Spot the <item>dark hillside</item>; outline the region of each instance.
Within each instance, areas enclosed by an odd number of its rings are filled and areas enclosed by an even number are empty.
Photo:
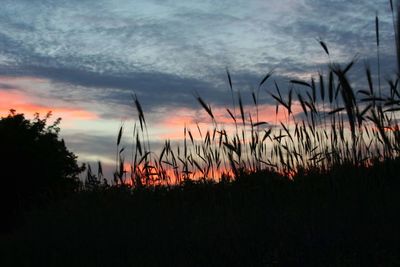
[[[46,210],[29,213],[30,220],[19,233],[1,241],[2,266],[297,266],[380,266],[395,266],[400,263],[399,250],[400,197],[399,190],[400,181],[398,177],[400,166],[399,161],[391,161],[368,168],[340,167],[327,174],[310,173],[302,175],[293,182],[273,173],[262,173],[243,177],[232,183],[199,183],[189,182],[183,185],[170,188],[153,188],[132,191],[123,187],[80,193],[60,203],[52,205]]]

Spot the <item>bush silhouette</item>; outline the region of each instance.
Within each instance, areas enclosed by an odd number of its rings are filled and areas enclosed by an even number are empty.
[[[76,156],[66,148],[64,141],[59,139],[59,124],[61,119],[57,119],[52,125],[46,125],[51,113],[49,112],[42,120],[37,113],[33,120],[26,119],[23,114],[17,114],[15,110],[11,110],[9,115],[0,119],[0,160],[1,194],[3,199],[1,202],[4,207],[3,214],[4,214],[2,222],[9,225],[22,211],[45,203],[51,200],[57,199],[67,194],[77,190],[80,184],[78,178],[78,174],[83,171],[84,166],[78,166]]]

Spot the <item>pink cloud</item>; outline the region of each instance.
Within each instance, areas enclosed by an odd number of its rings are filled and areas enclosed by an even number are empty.
[[[167,139],[176,140],[183,139],[184,135],[184,127],[190,130],[195,139],[200,137],[197,127],[197,123],[204,135],[208,129],[212,130],[215,126],[206,111],[194,109],[184,108],[177,109],[175,108],[173,112],[167,112],[169,116],[165,116],[157,126],[157,128],[164,129],[158,137],[162,139]],[[287,111],[281,105],[279,108],[278,113],[276,113],[276,105],[265,104],[258,107],[258,122],[265,122],[271,125],[279,124],[281,122],[287,125]],[[228,131],[234,130],[235,128],[234,121],[225,108],[218,107],[212,109],[218,129],[222,128]],[[253,123],[257,123],[257,114],[255,106],[245,106],[244,109],[246,126],[250,126],[249,114],[251,114]],[[297,102],[293,102],[292,109],[293,115],[302,112],[301,105]],[[242,120],[240,112],[237,107],[235,116],[238,126],[242,126]],[[235,113],[232,109],[231,113]]]
[[[95,113],[82,109],[71,107],[60,106],[37,104],[31,97],[27,95],[22,92],[15,90],[8,90],[6,91],[0,91],[0,116],[4,117],[8,115],[10,109],[15,109],[19,113],[23,113],[29,117],[34,114],[38,113],[45,116],[50,110],[55,117],[61,117],[64,119],[92,120],[99,118]]]

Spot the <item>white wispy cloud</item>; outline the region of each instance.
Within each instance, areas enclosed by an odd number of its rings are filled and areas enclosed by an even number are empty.
[[[260,54],[265,52],[278,60],[288,56],[304,61],[303,52],[315,52],[316,46],[311,39],[321,36],[332,41],[332,46],[339,45],[344,41],[358,40],[373,36],[373,27],[367,29],[368,24],[372,25],[375,11],[383,6],[381,2],[373,1],[299,1],[217,1],[203,1],[199,3],[195,1],[175,2],[177,1],[121,1],[70,1],[63,3],[56,1],[9,1],[2,10],[2,49],[7,51],[23,63],[28,60],[38,64],[50,64],[81,68],[98,72],[111,72],[122,73],[134,70],[151,71],[197,76],[210,68],[219,67],[229,64],[239,68],[248,66],[260,61]],[[355,48],[349,46],[349,54]]]

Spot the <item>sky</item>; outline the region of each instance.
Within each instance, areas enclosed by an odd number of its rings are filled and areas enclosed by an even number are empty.
[[[123,123],[127,136],[138,116],[131,95],[136,95],[142,105],[150,132],[150,140],[157,147],[165,138],[178,139],[182,137],[184,125],[207,124],[210,120],[195,98],[199,95],[216,110],[224,111],[231,103],[226,67],[230,71],[235,92],[240,90],[246,105],[250,105],[251,93],[266,73],[274,69],[273,79],[283,88],[288,88],[290,79],[309,79],[319,71],[324,72],[329,61],[345,64],[357,55],[358,61],[354,76],[361,77],[364,73],[363,66],[369,63],[376,76],[376,49],[375,14],[379,16],[382,77],[389,78],[395,71],[394,34],[389,0],[239,0],[201,1],[137,0],[71,0],[67,1],[47,0],[2,0],[0,12],[0,116],[7,116],[9,108],[30,116],[37,112],[44,114],[51,110],[54,118],[62,117],[61,134],[70,150],[79,156],[79,162],[94,162],[100,160],[105,164],[113,166],[118,129]],[[265,106],[265,119],[273,112],[274,101],[268,94],[271,82],[261,90],[261,98]],[[317,40],[323,40],[329,48],[330,58],[325,53]],[[128,137],[123,142],[130,144]]]

